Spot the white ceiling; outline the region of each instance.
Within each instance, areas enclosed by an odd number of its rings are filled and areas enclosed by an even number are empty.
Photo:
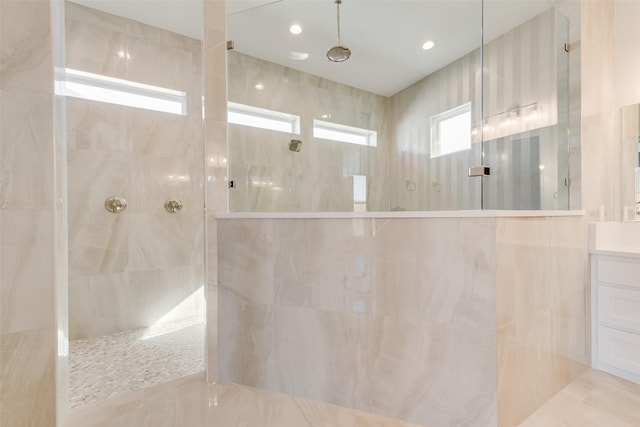
[[[343,0],[341,8],[341,44],[351,49],[352,55],[348,62],[334,63],[327,60],[325,52],[336,44],[336,7],[333,0],[227,0],[227,38],[234,41],[236,51],[365,90],[387,96],[392,95],[480,46],[482,3],[478,0]],[[94,8],[196,38],[201,38],[201,0],[69,0]],[[550,7],[546,0],[484,0],[485,41],[493,39]],[[301,61],[290,58],[291,51],[309,53],[308,59]],[[301,25],[304,31],[295,37],[287,29],[295,23]],[[423,51],[420,45],[429,38],[437,44],[432,50]]]

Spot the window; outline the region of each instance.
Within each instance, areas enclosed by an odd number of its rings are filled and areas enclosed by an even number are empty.
[[[186,93],[174,90],[110,77],[66,68],[56,73],[56,94],[60,95],[109,103],[164,112],[181,115],[186,115]]]
[[[228,102],[228,122],[235,124],[294,134],[300,134],[300,117],[295,115],[260,108],[232,102]]]
[[[431,158],[439,157],[444,155],[471,149],[471,102],[460,106],[431,117],[430,123],[431,131]]]
[[[377,132],[370,130],[313,119],[313,137],[340,142],[352,143],[355,144],[369,146],[377,146]]]

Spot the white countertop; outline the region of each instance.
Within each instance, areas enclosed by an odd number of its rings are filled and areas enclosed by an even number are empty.
[[[240,212],[214,213],[214,217],[221,219],[304,219],[344,218],[346,219],[357,218],[499,218],[522,217],[567,217],[584,216],[585,211],[564,211],[558,210],[546,211],[534,210],[536,211],[522,210],[458,210],[454,211],[404,211],[382,212]]]
[[[611,255],[633,257],[640,257],[640,221],[626,221],[624,222],[601,222],[589,224],[589,246],[591,254]]]

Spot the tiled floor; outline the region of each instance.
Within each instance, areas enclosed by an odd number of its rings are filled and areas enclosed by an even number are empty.
[[[640,385],[629,382],[596,370],[589,370],[565,388],[525,421],[519,427],[640,427]]]
[[[70,357],[69,402],[71,409],[116,396],[124,392],[134,391],[204,371],[204,325],[202,319],[188,319],[142,329],[133,330],[86,340],[78,340],[70,342]]]
[[[205,384],[200,374],[142,391],[127,394],[115,399],[77,410],[67,420],[64,427],[219,427],[348,427],[410,427],[415,425],[335,406],[286,395],[277,394],[232,384]],[[519,427],[640,427],[640,386],[619,379],[598,371],[590,370],[566,388]]]

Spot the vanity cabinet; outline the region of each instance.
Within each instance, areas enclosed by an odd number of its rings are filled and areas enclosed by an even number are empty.
[[[610,253],[591,254],[592,284],[592,363],[593,367],[640,384],[640,254]]]

